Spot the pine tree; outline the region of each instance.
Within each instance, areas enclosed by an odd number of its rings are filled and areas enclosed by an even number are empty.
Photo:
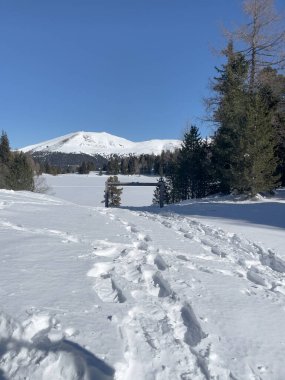
[[[9,175],[9,170],[8,166],[0,162],[0,189],[6,189],[7,187],[7,179]]]
[[[87,164],[84,160],[80,166],[79,165],[78,172],[80,174],[89,174],[90,170],[88,163]]]
[[[200,197],[205,195],[205,181],[206,177],[205,175],[206,167],[205,163],[206,157],[202,140],[198,128],[195,126],[191,126],[189,130],[185,132],[181,150],[178,156],[177,169],[175,174],[173,177],[174,181],[173,183],[174,191],[179,193],[181,200]]]
[[[213,155],[212,159],[215,170],[215,176],[219,183],[220,192],[228,193],[241,187],[243,168],[244,158],[244,154],[242,140],[246,126],[246,116],[245,111],[248,99],[246,89],[246,82],[248,71],[248,65],[242,54],[234,52],[232,40],[230,41],[224,53],[226,57],[227,61],[221,69],[217,69],[219,76],[214,79],[213,90],[217,93],[216,97],[210,100],[210,105],[213,104],[213,121],[219,125],[213,140]]]
[[[270,191],[277,186],[277,178],[275,174],[277,167],[277,160],[275,156],[275,148],[276,142],[273,131],[272,120],[272,109],[269,98],[258,88],[253,91],[247,79],[248,66],[244,57],[239,53],[234,53],[232,43],[230,43],[226,51],[227,62],[219,72],[221,76],[217,79],[213,88],[218,94],[217,100],[213,115],[218,127],[214,137],[213,152],[213,161],[216,171],[216,176],[220,184],[221,191],[226,192],[246,193],[253,195],[261,191]]]
[[[9,174],[7,180],[7,187],[14,190],[23,190],[34,191],[34,173],[27,156],[21,152],[14,153],[9,165]]]
[[[6,165],[10,161],[11,157],[11,151],[8,137],[6,133],[3,130],[0,138],[0,162]]]
[[[273,127],[273,132],[276,143],[276,152],[278,159],[277,173],[280,177],[281,185],[285,187],[285,76],[277,72],[278,71],[269,67],[262,70],[257,77],[258,85],[258,91],[263,101],[264,101],[272,116],[271,123]]]
[[[170,189],[167,183],[163,177],[160,177],[158,181],[159,184],[157,185],[154,191],[152,203],[155,205],[159,205],[160,203],[160,196],[161,186],[160,184],[163,183],[163,194],[162,192],[163,202],[165,204],[169,204],[170,202]]]
[[[249,193],[252,197],[259,192],[264,192],[271,191],[277,187],[279,177],[276,173],[277,165],[277,159],[275,153],[276,142],[274,138],[274,133],[271,122],[272,118],[270,110],[261,98],[259,94],[253,94],[247,106],[247,125],[246,132],[244,136],[244,144],[246,148],[244,171],[243,176],[245,180],[245,188],[241,189],[244,192]]]
[[[154,191],[153,195],[152,204],[155,205],[159,205],[160,203],[160,187],[161,186],[157,185]],[[159,181],[163,179],[161,178],[160,178]]]
[[[128,174],[128,157],[123,157],[121,161],[121,173],[124,174]]]
[[[117,176],[110,176],[107,180],[108,184],[110,184],[108,187],[109,205],[109,207],[119,207],[121,204],[121,197],[122,191],[123,189],[116,186],[112,185],[112,183],[118,183],[119,181]]]

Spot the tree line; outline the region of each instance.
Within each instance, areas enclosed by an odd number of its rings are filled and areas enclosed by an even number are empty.
[[[13,190],[24,190],[33,191],[35,190],[34,175],[37,170],[37,167],[33,160],[27,155],[22,152],[12,152],[10,148],[9,140],[7,135],[3,130],[0,139],[0,188],[8,189]]]
[[[204,197],[215,193],[228,194],[246,194],[251,197],[259,193],[272,193],[278,186],[285,186],[285,76],[278,73],[276,69],[269,67],[263,69],[258,73],[256,86],[253,92],[248,81],[249,65],[242,53],[234,52],[232,41],[225,51],[226,63],[216,70],[218,74],[213,83],[213,89],[216,95],[211,101],[213,119],[217,125],[214,135],[208,140],[202,139],[198,127],[191,125],[185,133],[181,149],[177,153],[173,161],[168,162],[168,171],[164,177],[166,191],[165,198],[166,203],[174,203],[186,199]],[[154,203],[158,203],[158,188],[154,196]]]
[[[165,197],[168,204],[191,198],[199,198],[218,192],[224,194],[245,194],[253,196],[260,192],[271,192],[279,186],[285,186],[285,77],[282,70],[285,66],[285,29],[278,29],[280,19],[274,9],[272,0],[244,0],[244,7],[247,23],[234,32],[228,34],[227,46],[222,52],[224,63],[216,69],[216,74],[211,83],[212,95],[207,101],[208,119],[215,127],[215,133],[207,140],[202,138],[197,126],[191,125],[186,129],[181,148],[173,152],[164,152],[160,155],[120,156],[112,156],[99,170],[111,175],[124,174],[150,174],[162,176],[165,183],[166,192]],[[20,189],[24,187],[32,189],[31,174],[32,160],[22,153],[14,153],[10,151],[7,135],[2,133],[0,149],[0,187]],[[98,168],[87,162],[83,162],[74,169],[83,174]],[[41,170],[55,174],[57,169],[47,166]]]
[[[91,171],[98,171],[102,174],[103,172],[112,175],[122,174],[127,175],[164,175],[168,173],[170,163],[175,160],[178,153],[178,150],[173,152],[167,151],[163,151],[160,155],[148,154],[143,154],[138,156],[132,155],[121,156],[117,155],[111,155],[104,163],[99,165],[93,162],[84,160],[78,165],[66,165],[63,167],[53,165],[48,161],[40,163],[40,169],[41,173],[45,173],[53,175],[71,173],[87,174]]]
[[[274,9],[272,0],[245,0],[244,10],[249,22],[230,35],[227,46],[222,52],[225,63],[216,69],[216,75],[211,82],[212,97],[207,100],[208,118],[215,126],[215,131],[209,142],[203,141],[196,126],[191,126],[185,133],[182,146],[173,165],[171,174],[166,176],[166,201],[170,203],[191,198],[197,198],[217,192],[225,194],[229,193],[255,195],[260,192],[270,193],[279,186],[285,186],[285,78],[283,72],[285,61],[285,29],[278,29],[280,19]],[[154,198],[154,203],[158,202],[156,191]],[[236,50],[235,45],[244,47]]]

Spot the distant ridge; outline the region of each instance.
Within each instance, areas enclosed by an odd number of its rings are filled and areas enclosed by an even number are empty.
[[[37,144],[24,147],[20,150],[24,152],[28,152],[33,155],[36,154],[47,155],[55,153],[70,154],[82,154],[91,156],[95,156],[99,155],[105,157],[113,155],[129,155],[152,154],[156,155],[161,154],[162,151],[173,151],[181,146],[181,140],[165,140],[161,139],[139,142],[135,142],[104,132],[87,132],[82,131],[78,132],[72,133]]]

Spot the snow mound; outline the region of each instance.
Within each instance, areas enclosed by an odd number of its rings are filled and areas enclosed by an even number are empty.
[[[16,380],[25,379],[35,379],[48,380],[52,379],[63,380],[71,380],[112,379],[114,370],[92,354],[77,344],[65,339],[65,334],[59,330],[56,320],[48,315],[32,315],[21,323],[13,319],[4,313],[0,313],[0,378],[7,378]]]

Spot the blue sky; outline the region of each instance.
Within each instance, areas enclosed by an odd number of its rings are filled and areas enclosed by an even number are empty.
[[[7,131],[12,148],[18,148],[80,130],[91,131],[104,131],[136,141],[158,138],[181,138],[187,122],[193,123],[200,127],[203,136],[211,134],[211,129],[200,120],[205,114],[203,99],[209,92],[208,83],[215,73],[214,66],[221,64],[221,59],[211,51],[225,46],[225,40],[222,34],[222,26],[232,27],[244,21],[240,0],[39,0],[0,0],[0,129]]]

